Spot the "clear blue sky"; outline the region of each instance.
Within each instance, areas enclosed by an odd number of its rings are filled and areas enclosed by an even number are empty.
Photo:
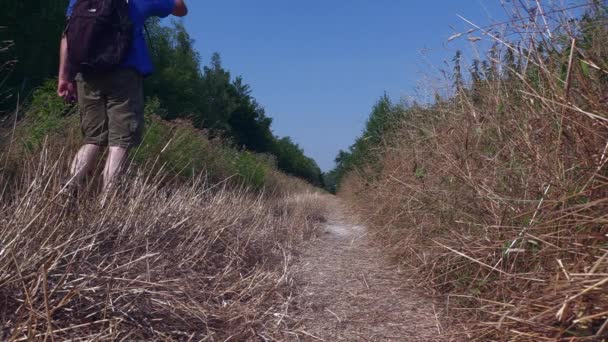
[[[203,64],[207,64],[212,53],[220,52],[225,67],[235,75],[242,75],[247,83],[252,86],[254,96],[265,108],[268,116],[272,117],[274,134],[281,136],[290,136],[326,171],[334,167],[333,160],[339,149],[346,149],[361,132],[373,104],[385,91],[396,99],[417,94],[415,87],[425,75],[438,75],[434,67],[445,68],[445,64],[466,41],[447,44],[447,38],[457,31],[469,28],[456,14],[460,14],[482,25],[506,17],[499,0],[312,0],[308,1],[274,0],[223,0],[217,1],[189,0],[190,14],[184,21],[201,55]]]

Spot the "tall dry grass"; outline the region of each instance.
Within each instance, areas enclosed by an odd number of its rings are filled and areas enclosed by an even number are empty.
[[[0,199],[0,339],[11,341],[38,340],[200,340],[210,341],[280,340],[294,323],[290,317],[293,285],[289,268],[298,247],[316,234],[324,213],[322,196],[311,191],[303,192],[299,183],[291,194],[287,191],[270,196],[221,183],[208,185],[202,176],[188,180],[170,178],[159,168],[152,174],[132,166],[126,179],[102,207],[93,187],[83,188],[76,199],[59,194],[72,151],[64,148],[61,140],[53,139],[46,143],[41,153],[19,160],[19,174],[0,172],[0,182],[4,191]]]
[[[490,75],[486,73],[477,83],[458,89],[454,97],[430,107],[411,110],[378,150],[381,156],[381,172],[375,164],[352,171],[343,181],[341,195],[349,201],[369,223],[377,237],[386,243],[388,252],[398,261],[413,267],[420,284],[445,299],[446,319],[452,320],[455,339],[486,341],[608,341],[608,106],[605,99],[608,92],[608,16],[600,2],[592,2],[586,8],[592,16],[585,20],[572,20],[573,13],[542,5],[532,12],[515,6],[516,19],[498,34],[495,28],[474,30],[470,35],[491,37],[495,51],[487,55]],[[516,56],[515,62],[505,58],[509,50]]]
[[[8,78],[16,63],[16,60],[10,55],[10,51],[14,44],[11,40],[4,39],[0,41],[0,120],[2,120],[6,113],[4,109],[6,105],[11,96],[10,92],[9,92],[4,89],[4,85]],[[0,36],[6,29],[6,27],[0,26]]]

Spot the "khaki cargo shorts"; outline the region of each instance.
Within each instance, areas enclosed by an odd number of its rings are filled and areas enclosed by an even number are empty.
[[[84,137],[84,143],[102,146],[111,146],[129,148],[140,144],[142,137],[144,122],[143,76],[132,69],[120,69],[112,72],[91,75],[87,74],[78,74],[76,78],[78,95],[78,102],[81,119],[81,127]]]

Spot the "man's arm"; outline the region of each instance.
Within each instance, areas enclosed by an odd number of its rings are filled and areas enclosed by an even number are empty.
[[[175,5],[174,9],[172,13],[175,16],[182,17],[187,15],[188,13],[188,9],[184,1],[185,0],[175,0]]]
[[[64,34],[61,40],[60,49],[60,61],[58,77],[58,82],[57,95],[61,97],[66,98],[74,94],[74,87],[73,83],[69,78],[68,64],[67,62],[68,44],[67,39]]]

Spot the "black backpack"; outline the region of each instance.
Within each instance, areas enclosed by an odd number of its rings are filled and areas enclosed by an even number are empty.
[[[131,46],[133,37],[133,26],[129,16],[129,0],[77,0],[67,24],[66,33],[68,45],[68,60],[71,78],[80,72],[87,73],[92,73],[110,71],[118,68],[125,58]]]

